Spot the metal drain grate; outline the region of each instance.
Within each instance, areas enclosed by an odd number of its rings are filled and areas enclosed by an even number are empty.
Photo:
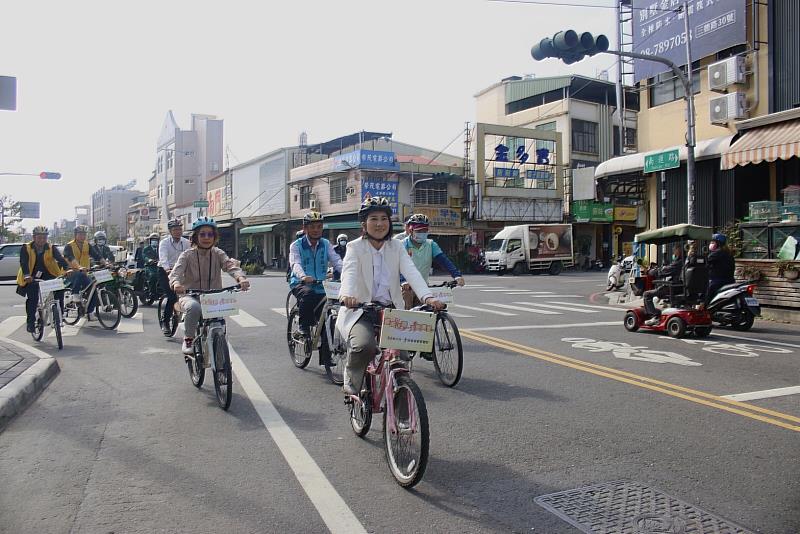
[[[692,505],[670,496],[660,491],[635,482],[616,481],[540,496],[534,499],[536,503],[587,534],[753,534],[752,532]]]

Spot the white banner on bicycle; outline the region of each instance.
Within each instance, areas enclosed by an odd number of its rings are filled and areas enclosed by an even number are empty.
[[[415,351],[420,352],[432,352],[436,315],[431,312],[425,312],[385,309],[383,319],[379,344],[381,348]]]
[[[201,294],[200,299],[202,314],[203,318],[207,319],[225,317],[239,314],[238,298],[235,293],[218,293],[216,294]]]
[[[57,291],[65,289],[64,282],[62,278],[54,278],[53,280],[39,281],[39,288],[42,293]]]
[[[433,298],[443,303],[448,304],[454,304],[453,292],[453,288],[443,287],[428,288],[430,289]]]
[[[325,290],[326,296],[329,299],[338,300],[341,284],[341,282],[337,282],[325,280],[323,282],[323,286]]]
[[[95,271],[92,273],[95,280],[98,284],[107,282],[112,281],[113,277],[109,269],[103,269],[101,270]]]

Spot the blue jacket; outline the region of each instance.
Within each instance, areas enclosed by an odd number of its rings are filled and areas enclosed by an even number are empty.
[[[310,276],[318,280],[322,280],[326,278],[327,271],[329,260],[329,251],[332,247],[329,241],[321,237],[317,244],[316,251],[312,250],[307,239],[303,237],[293,242],[290,249],[298,247],[300,256],[300,264],[302,269],[306,276]],[[289,280],[290,287],[293,288],[301,284],[301,280],[293,270],[292,271]],[[321,283],[311,286],[316,293],[324,294],[325,290]]]

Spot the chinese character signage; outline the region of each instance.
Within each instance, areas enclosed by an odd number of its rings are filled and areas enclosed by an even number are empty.
[[[336,170],[343,170],[347,168],[354,168],[384,170],[396,171],[400,170],[400,166],[396,159],[394,152],[386,151],[362,150],[357,150],[334,157],[337,161]]]
[[[393,215],[398,216],[398,182],[395,180],[387,180],[380,178],[367,177],[362,179],[362,199],[378,196],[384,197],[388,199],[392,208]]]
[[[683,0],[633,0],[633,52],[664,57],[681,66],[686,65],[686,37],[684,29],[684,13],[674,11],[682,5]],[[692,55],[694,61],[738,44],[747,43],[746,32],[745,0],[689,0],[688,7]],[[639,81],[669,70],[664,64],[636,59],[634,63],[635,79]]]
[[[644,169],[643,171],[645,174],[680,167],[679,149],[675,149],[654,154],[646,155],[644,161]]]
[[[636,221],[638,214],[638,206],[618,206],[614,208],[614,220],[619,221]]]
[[[206,197],[208,202],[207,216],[213,217],[218,216],[222,212],[223,206],[223,192],[224,188],[218,188],[207,191]]]
[[[519,169],[499,167],[494,167],[494,178],[520,178],[520,171]]]
[[[537,180],[547,182],[551,182],[555,180],[555,175],[553,172],[541,170],[527,170],[526,175],[527,179]]]
[[[432,227],[442,227],[457,228],[461,227],[461,215],[460,211],[448,208],[431,208],[415,207],[413,211],[426,215],[429,219]]]
[[[429,312],[408,311],[392,309],[385,309],[384,313],[379,344],[381,348],[387,348],[403,350],[410,350],[420,352],[430,352],[432,348],[436,315]]]
[[[592,201],[583,200],[573,202],[571,206],[572,210],[572,214],[576,222],[580,223],[593,222],[612,222],[614,219],[614,208],[612,203],[603,203]]]

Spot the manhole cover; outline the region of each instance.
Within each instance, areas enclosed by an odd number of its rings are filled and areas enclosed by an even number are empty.
[[[615,481],[536,497],[535,502],[585,533],[591,534],[752,534],[752,532],[706,511],[654,489],[635,482]]]

